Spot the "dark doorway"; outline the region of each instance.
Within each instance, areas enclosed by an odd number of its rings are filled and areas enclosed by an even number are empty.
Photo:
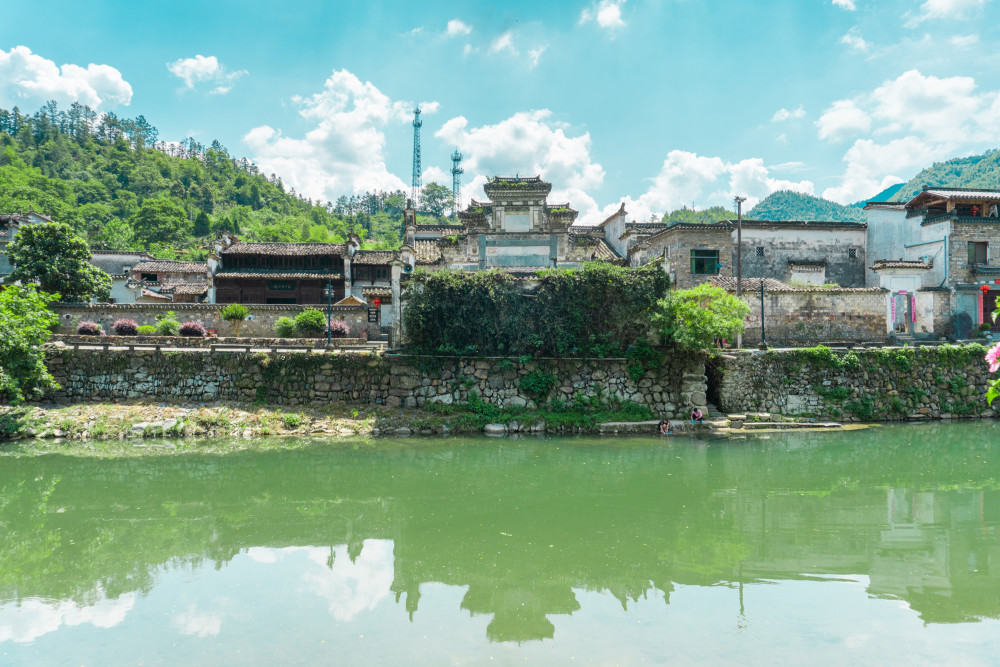
[[[991,291],[983,294],[983,305],[982,322],[991,324],[991,331],[995,333],[1000,332],[1000,317],[995,322],[992,316],[997,307],[997,302],[1000,291]]]

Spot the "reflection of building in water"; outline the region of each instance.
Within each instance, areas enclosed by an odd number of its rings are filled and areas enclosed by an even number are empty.
[[[1000,617],[1000,544],[995,527],[1000,514],[1000,493],[979,490],[913,491],[906,489],[871,490],[809,498],[796,495],[779,495],[756,499],[728,494],[729,508],[739,515],[739,528],[755,551],[744,563],[743,575],[750,577],[796,578],[805,575],[869,575],[869,594],[905,600],[927,622],[957,622]]]
[[[460,607],[473,614],[492,614],[488,634],[495,641],[523,641],[554,636],[553,615],[572,614],[579,608],[578,591],[608,592],[628,608],[639,599],[670,601],[674,584],[705,585],[832,574],[869,576],[869,593],[903,599],[929,623],[1000,616],[1000,536],[1000,491],[892,489],[896,474],[872,466],[859,481],[858,462],[872,458],[871,448],[858,447],[853,458],[835,461],[827,448],[788,450],[767,457],[751,449],[690,444],[684,447],[597,449],[593,453],[543,442],[489,447],[349,452],[341,455],[307,452],[122,460],[45,461],[47,474],[39,475],[39,461],[11,459],[0,468],[0,522],[6,534],[0,545],[0,599],[86,599],[100,589],[110,598],[155,588],[158,568],[169,561],[226,563],[251,546],[337,545],[338,558],[360,559],[370,540],[392,540],[391,590],[411,615],[419,613],[421,585],[434,582],[467,589]],[[987,467],[975,486],[995,477],[995,470]],[[752,618],[754,599],[748,595],[747,614]],[[53,512],[60,506],[87,511]]]

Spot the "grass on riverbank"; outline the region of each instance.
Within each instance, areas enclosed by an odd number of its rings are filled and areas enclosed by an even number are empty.
[[[487,424],[517,422],[522,430],[592,431],[598,423],[612,421],[643,421],[657,418],[647,407],[629,402],[581,403],[570,409],[556,402],[536,410],[523,407],[499,408],[474,396],[468,403],[456,405],[428,404],[426,408],[393,409],[382,406],[337,404],[326,406],[281,407],[222,403],[203,405],[139,402],[58,404],[27,406],[0,406],[0,441],[30,438],[55,438],[86,441],[105,441],[155,437],[177,438],[194,436],[247,438],[267,436],[363,436],[393,433],[402,427],[421,434],[479,432]]]

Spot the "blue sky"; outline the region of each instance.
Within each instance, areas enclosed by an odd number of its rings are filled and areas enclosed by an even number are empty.
[[[554,183],[554,198],[570,201],[585,222],[597,222],[623,200],[636,220],[686,206],[730,205],[733,194],[748,196],[751,204],[775,190],[790,188],[848,203],[873,195],[885,185],[909,178],[932,162],[1000,146],[1000,10],[994,0],[817,0],[779,1],[615,0],[546,2],[199,2],[36,2],[6,6],[0,28],[0,106],[34,110],[47,99],[79,100],[123,116],[144,115],[167,141],[191,135],[206,144],[215,139],[312,198],[324,200],[372,188],[409,188],[411,169],[412,105],[423,105],[423,178],[450,184],[450,154],[457,146],[465,155],[464,199],[482,197],[481,184],[489,174],[541,174]]]

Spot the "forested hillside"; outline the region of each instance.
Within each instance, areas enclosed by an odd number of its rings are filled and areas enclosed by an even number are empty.
[[[720,206],[716,206],[701,210],[696,210],[685,207],[663,215],[661,224],[688,223],[708,224],[718,222],[724,220],[735,219],[736,216],[734,212],[726,208]]]
[[[958,158],[934,164],[918,173],[914,178],[907,182],[893,198],[893,201],[907,201],[921,191],[923,185],[947,187],[1000,189],[1000,148],[980,155]]]
[[[865,214],[863,210],[846,206],[814,196],[787,190],[772,193],[762,200],[746,214],[747,218],[759,220],[813,220],[836,221],[865,221]]]
[[[177,143],[159,142],[158,131],[141,116],[134,119],[120,118],[111,113],[101,115],[78,103],[63,111],[52,101],[32,115],[22,115],[18,109],[0,109],[0,213],[36,211],[72,225],[93,247],[117,250],[146,249],[161,257],[201,258],[207,238],[223,228],[251,241],[342,242],[352,230],[366,240],[366,247],[393,248],[399,245],[405,194],[401,191],[340,197],[336,202],[312,201],[286,188],[275,174],[265,175],[246,159],[235,159],[217,140],[207,147],[192,139]]]

